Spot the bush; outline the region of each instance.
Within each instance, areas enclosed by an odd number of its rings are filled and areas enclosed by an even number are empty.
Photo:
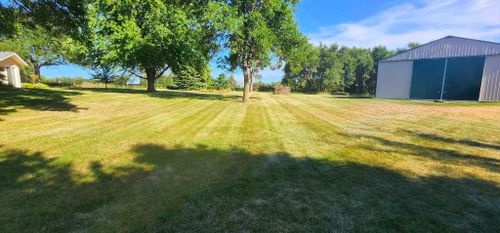
[[[279,86],[276,86],[274,90],[274,94],[289,94],[291,91],[290,87],[282,85],[277,85]]]
[[[86,81],[86,79],[82,77],[74,77],[71,82],[72,82],[72,85],[77,87],[81,87],[84,82]]]
[[[229,88],[232,90],[236,90],[240,87],[239,86],[237,82],[233,76],[231,76],[228,78]]]
[[[44,89],[49,88],[49,86],[45,84],[40,83],[36,84],[30,83],[22,83],[22,87],[24,88],[33,89]]]
[[[275,85],[271,83],[268,83],[256,82],[253,84],[253,88],[255,91],[264,92],[273,92],[275,87]]]
[[[174,79],[174,75],[172,74],[167,74],[169,75],[164,75],[158,79],[156,83],[161,87],[168,89],[178,89],[178,88]]]
[[[72,77],[74,78],[66,77],[61,77],[57,78],[41,79],[43,80],[41,81],[51,87],[82,87],[82,86],[85,82],[89,81],[91,81],[82,77]]]
[[[213,85],[213,86],[219,90],[230,88],[230,84],[228,79],[226,78],[225,74],[220,74],[216,80],[214,80]]]

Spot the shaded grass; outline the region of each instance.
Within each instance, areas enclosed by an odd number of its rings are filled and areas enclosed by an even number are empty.
[[[138,91],[87,89],[70,90],[49,89],[45,90],[7,90],[0,92],[2,108],[14,110],[3,114],[0,126],[0,232],[7,232],[496,232],[500,231],[499,120],[500,106],[426,106],[387,100],[333,98],[323,95],[290,95],[286,96],[257,93],[251,105],[240,104],[236,92],[223,95],[164,91],[151,95]],[[27,96],[45,100],[34,104],[21,100]]]
[[[0,115],[3,115],[14,112],[19,108],[39,110],[58,111],[78,111],[77,107],[69,102],[67,96],[79,95],[79,92],[58,90],[36,89],[17,89],[5,87],[0,87]]]

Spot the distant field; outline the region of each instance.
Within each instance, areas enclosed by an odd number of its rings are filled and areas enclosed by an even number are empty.
[[[437,104],[428,102],[343,98],[321,95],[293,94],[286,96],[255,92],[251,105],[240,104],[240,93],[211,94],[165,91],[151,95],[138,91],[92,89],[0,90],[0,232],[500,232],[500,104],[457,103]]]

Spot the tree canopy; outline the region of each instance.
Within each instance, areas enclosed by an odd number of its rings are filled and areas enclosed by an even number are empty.
[[[11,4],[8,6],[4,6],[5,9],[1,9],[3,14],[4,10],[10,10],[10,15],[14,21],[6,21],[11,25],[22,24],[22,26],[26,28],[37,27],[42,27],[47,30],[54,32],[58,34],[62,34],[76,38],[82,38],[86,36],[83,30],[86,28],[86,8],[90,0],[38,0],[34,1],[30,0],[11,0]],[[12,34],[16,31],[9,30],[4,35]],[[1,30],[0,35],[2,35]]]
[[[18,20],[18,15],[19,15],[16,8],[6,6],[0,2],[0,39],[3,39],[8,38],[15,34],[17,30],[17,29],[16,25]]]
[[[204,28],[196,12],[204,6],[185,3],[186,1],[143,0],[135,1],[108,0],[95,0],[88,6],[88,23],[91,33],[87,42],[90,57],[94,59],[93,63],[112,63],[123,67],[138,76],[148,81],[148,91],[155,91],[155,81],[162,76],[166,70],[171,69],[174,73],[179,72],[187,66],[196,70],[202,70],[208,62],[210,49],[206,48],[211,44],[204,43],[205,37]]]
[[[57,36],[52,32],[40,26],[35,26],[33,27],[21,27],[15,34],[11,35],[11,38],[6,40],[0,41],[0,50],[16,52],[19,55],[27,60],[33,70],[33,73],[36,77],[35,83],[40,81],[40,69],[43,67],[61,64],[66,62],[65,57],[71,57],[71,48],[73,43],[72,39],[66,36],[62,35]]]
[[[282,83],[290,86],[296,90],[315,92],[321,91],[326,92],[346,92],[358,94],[374,94],[376,83],[376,74],[378,61],[393,54],[394,53],[383,46],[378,46],[371,49],[343,47],[333,44],[329,46],[322,44],[315,46],[306,42],[306,44],[296,48],[286,63]]]
[[[244,87],[243,102],[249,102],[251,87],[251,83],[253,78],[252,74],[257,70],[269,66],[274,56],[285,59],[287,55],[294,46],[299,44],[303,36],[298,30],[293,14],[298,0],[233,0],[231,1],[216,1],[211,6],[212,17],[214,22],[223,25],[220,41],[224,42],[223,46],[229,51],[223,62],[228,65],[230,70],[241,69],[244,75]]]
[[[210,79],[209,62],[218,51],[223,55],[218,63],[231,71],[243,71],[244,86],[243,101],[248,103],[254,80],[258,81],[262,68],[283,68],[285,74],[281,83],[303,91],[346,92],[361,94],[374,94],[378,60],[394,53],[381,45],[370,49],[345,47],[337,45],[312,45],[304,35],[299,32],[294,13],[299,0],[42,0],[35,1],[23,0],[12,0],[10,4],[0,3],[0,47],[19,53],[33,65],[34,73],[39,76],[40,67],[70,61],[90,68],[100,73],[104,67],[129,73],[142,79],[148,84],[147,91],[155,91],[155,82],[169,70],[171,75],[167,83],[174,81],[181,88],[196,88],[213,85],[218,86],[237,86],[234,78],[227,80],[223,78],[216,80]],[[420,43],[410,42],[407,48],[396,50],[398,52],[417,47]]]

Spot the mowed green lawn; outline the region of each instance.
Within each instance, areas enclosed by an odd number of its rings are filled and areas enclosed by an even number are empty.
[[[21,90],[0,90],[0,232],[500,232],[500,104],[456,103],[438,104],[426,102],[384,100],[296,94],[284,96],[256,92],[250,105],[240,103],[239,93],[211,94],[164,91],[151,95],[138,91],[125,91],[49,89],[45,90],[25,89]]]

